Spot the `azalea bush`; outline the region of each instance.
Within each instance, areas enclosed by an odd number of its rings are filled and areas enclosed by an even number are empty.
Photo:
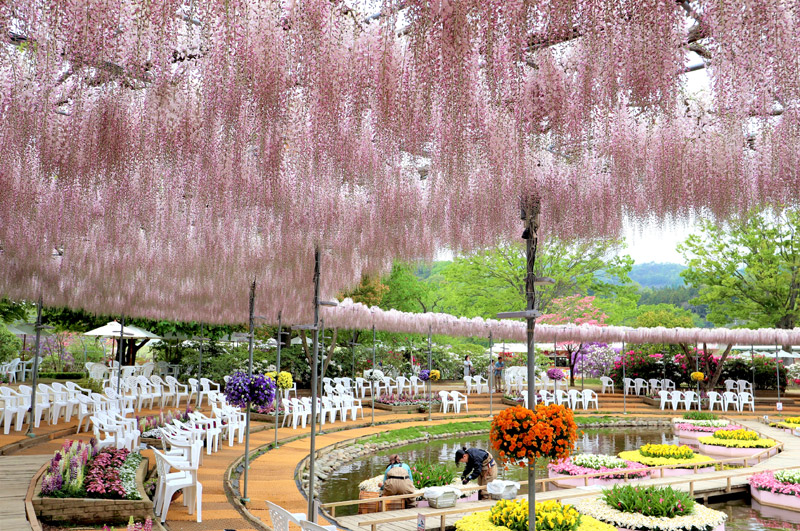
[[[692,458],[696,455],[692,449],[685,445],[649,444],[647,444],[640,447],[639,452],[642,456],[656,458],[679,459],[683,460]]]
[[[532,410],[519,406],[508,408],[496,415],[491,423],[490,440],[495,450],[499,452],[500,460],[524,466],[540,457],[548,457],[552,459],[564,459],[574,450],[577,437],[577,428],[572,411],[560,405],[547,405],[539,404]]]
[[[603,501],[608,505],[622,512],[635,513],[648,516],[672,518],[689,514],[691,513],[695,505],[693,498],[687,493],[681,491],[677,491],[670,487],[635,487],[628,485],[616,485],[612,488],[604,490],[602,496]]]
[[[417,489],[423,489],[428,487],[450,485],[456,477],[457,473],[455,469],[443,463],[422,463],[415,464],[411,467],[414,484]]]

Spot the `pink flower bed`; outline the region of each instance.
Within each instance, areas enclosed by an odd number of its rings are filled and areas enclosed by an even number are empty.
[[[718,431],[729,431],[734,430],[741,429],[741,426],[730,424],[726,426],[722,427],[698,426],[693,424],[685,423],[679,423],[675,425],[675,429],[680,431],[699,432],[707,432],[712,433]]]
[[[120,468],[128,457],[129,453],[128,449],[116,449],[108,448],[98,453],[89,466],[89,469],[85,479],[86,489],[90,496],[95,497],[108,497],[125,498],[126,492],[120,477]]]
[[[754,475],[749,479],[749,483],[753,488],[774,493],[790,495],[796,496],[800,496],[800,484],[782,482],[775,479],[773,471],[766,471]]]
[[[628,472],[628,468],[608,468],[602,467],[598,469],[583,467],[572,464],[569,460],[557,463],[552,463],[548,465],[549,470],[558,474],[565,474],[573,476],[600,473],[605,473],[601,476],[597,476],[598,479],[621,479],[625,477],[626,471],[629,478],[642,478],[648,475],[648,471],[634,472]],[[629,469],[636,469],[647,468],[646,466],[636,462],[626,460]]]

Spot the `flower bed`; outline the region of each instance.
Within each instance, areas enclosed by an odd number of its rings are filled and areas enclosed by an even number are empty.
[[[662,471],[664,476],[672,476],[692,473],[695,467],[700,468],[711,467],[710,470],[714,470],[712,457],[696,454],[686,446],[680,447],[673,445],[646,445],[638,450],[620,452],[618,456],[622,459],[653,467],[675,465]],[[651,476],[660,477],[662,472],[651,472]],[[675,449],[660,448],[672,446]],[[645,453],[641,452],[645,448]]]
[[[795,511],[800,511],[800,471],[793,470],[791,471],[767,471],[753,475],[749,480],[752,498],[760,504]]]
[[[722,458],[749,457],[760,453],[765,449],[772,448],[777,446],[777,442],[771,439],[763,439],[754,431],[741,429],[729,431],[720,430],[716,432],[711,436],[701,437],[698,439],[701,452]]]
[[[625,460],[613,456],[589,454],[578,454],[563,461],[548,464],[548,473],[550,478],[563,478],[556,482],[558,487],[571,486],[598,485],[608,485],[631,479],[645,478],[650,474],[646,471],[627,472],[628,469],[640,469],[645,467],[639,463]],[[604,471],[603,475],[591,478],[577,479],[571,479],[570,476],[578,476],[597,473]]]
[[[709,426],[701,424],[681,422],[679,423],[673,424],[673,433],[682,439],[689,439],[694,441],[702,437],[712,434],[717,431],[725,431],[741,429],[741,426],[730,424],[725,425],[721,427],[715,426]]]
[[[424,394],[416,394],[405,392],[398,395],[397,393],[387,394],[383,394],[375,399],[375,408],[395,412],[408,412],[417,411],[420,406],[428,406],[432,395]],[[432,404],[434,408],[441,404],[438,395],[433,395]]]
[[[166,425],[173,425],[175,419],[181,422],[185,422],[189,420],[189,414],[194,410],[187,406],[186,410],[182,412],[177,410],[169,411],[165,413],[162,411],[157,415],[141,417],[136,416],[139,430],[141,431],[140,441],[146,444],[153,444],[160,441],[161,435],[160,428]]]
[[[455,523],[456,531],[528,531],[528,506],[526,500],[517,500],[511,501],[501,500],[489,511],[476,512],[462,518]],[[535,526],[537,530],[558,531],[615,531],[615,527],[603,523],[589,516],[578,514],[574,507],[569,505],[563,505],[553,500],[541,503],[537,503],[536,510],[537,521]]]
[[[723,531],[727,514],[712,510],[694,502],[688,494],[670,488],[646,487],[636,487],[624,486],[604,491],[602,497],[581,500],[576,503],[577,510],[583,514],[591,516],[602,522],[609,524],[623,531],[644,529],[654,531]]]
[[[147,469],[147,461],[140,454],[111,448],[95,453],[93,446],[68,441],[54,457],[38,484],[37,493],[33,500],[34,511],[41,520],[86,525],[100,525],[106,523],[124,523],[132,516],[140,520],[152,515],[153,504],[144,494],[143,482]]]

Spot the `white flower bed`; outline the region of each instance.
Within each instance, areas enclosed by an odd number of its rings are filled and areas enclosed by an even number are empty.
[[[626,461],[617,457],[608,455],[588,454],[576,454],[571,457],[572,464],[577,466],[599,470],[602,468],[614,469],[619,468],[627,468],[628,466]]]
[[[692,514],[672,518],[647,516],[637,513],[626,513],[609,506],[602,500],[598,498],[579,500],[574,505],[579,512],[619,528],[630,529],[647,529],[651,531],[711,531],[724,524],[727,517],[725,513],[711,509],[699,504],[695,504]]]
[[[729,424],[729,420],[697,420],[678,418],[673,418],[672,421],[673,424],[690,424],[695,426],[708,427],[724,427]]]
[[[125,499],[132,500],[140,500],[141,496],[136,485],[136,471],[143,458],[140,453],[131,453],[126,459],[120,468],[119,474],[125,493]]]

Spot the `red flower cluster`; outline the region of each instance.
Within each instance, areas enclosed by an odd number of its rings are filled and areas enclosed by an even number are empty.
[[[521,406],[506,409],[493,418],[490,434],[490,440],[494,448],[498,451],[500,460],[505,463],[510,462],[524,467],[537,458],[546,457],[553,459],[567,458],[574,449],[577,436],[577,427],[571,410],[559,405],[547,405],[539,404],[533,411]]]

